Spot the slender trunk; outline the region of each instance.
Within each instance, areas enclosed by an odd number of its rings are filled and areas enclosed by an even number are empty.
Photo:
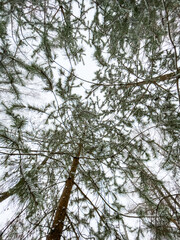
[[[74,179],[75,175],[79,162],[79,157],[81,152],[82,146],[82,144],[79,144],[79,148],[77,153],[73,160],[71,167],[71,168],[68,179],[66,181],[65,186],[61,195],[58,205],[57,210],[56,210],[53,222],[52,227],[46,239],[49,240],[60,240],[60,239],[62,235],[64,225],[64,221],[66,216],[66,212],[72,189],[72,188],[74,184]]]

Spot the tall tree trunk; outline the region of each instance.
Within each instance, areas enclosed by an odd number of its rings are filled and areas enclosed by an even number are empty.
[[[68,179],[66,181],[62,194],[60,198],[53,222],[52,227],[46,239],[49,240],[58,240],[61,238],[63,230],[65,217],[66,217],[66,212],[72,189],[74,182],[75,175],[79,162],[79,157],[81,152],[82,146],[82,142],[81,144],[80,142],[78,151],[76,155],[73,159],[73,161],[71,167],[71,168]]]

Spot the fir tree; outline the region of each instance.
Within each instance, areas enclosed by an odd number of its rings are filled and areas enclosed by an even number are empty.
[[[7,202],[15,215],[1,228],[1,239],[45,239],[49,240],[74,239],[180,239],[180,225],[179,162],[180,99],[179,80],[180,76],[179,57],[179,17],[180,5],[178,0],[146,1],[95,0],[87,1],[44,0],[37,1],[31,0],[25,1],[13,0],[0,2],[0,84],[1,104],[0,143],[1,165],[0,202]],[[77,69],[80,64],[87,64],[88,48],[93,55],[90,61],[96,63],[96,71],[91,80],[82,78]]]

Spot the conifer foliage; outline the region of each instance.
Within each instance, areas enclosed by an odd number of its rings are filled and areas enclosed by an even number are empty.
[[[0,164],[0,208],[3,214],[3,205],[8,205],[12,212],[6,222],[1,222],[1,239],[35,240],[84,239],[119,239],[124,240],[137,239],[164,239],[171,240],[180,239],[180,184],[179,180],[180,160],[180,48],[180,4],[178,0],[159,1],[137,0],[38,0],[2,0],[0,4]],[[81,69],[89,67],[87,78],[82,77]]]

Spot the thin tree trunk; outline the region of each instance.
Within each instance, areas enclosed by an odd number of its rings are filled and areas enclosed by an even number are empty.
[[[79,157],[81,152],[82,146],[82,142],[81,144],[80,142],[78,151],[76,155],[73,159],[73,161],[71,167],[71,168],[68,179],[66,181],[65,186],[64,188],[58,204],[57,210],[56,210],[53,222],[52,227],[46,239],[49,240],[60,240],[60,239],[62,235],[64,225],[64,221],[66,216],[66,212],[72,189],[74,182],[75,175],[79,162]]]

